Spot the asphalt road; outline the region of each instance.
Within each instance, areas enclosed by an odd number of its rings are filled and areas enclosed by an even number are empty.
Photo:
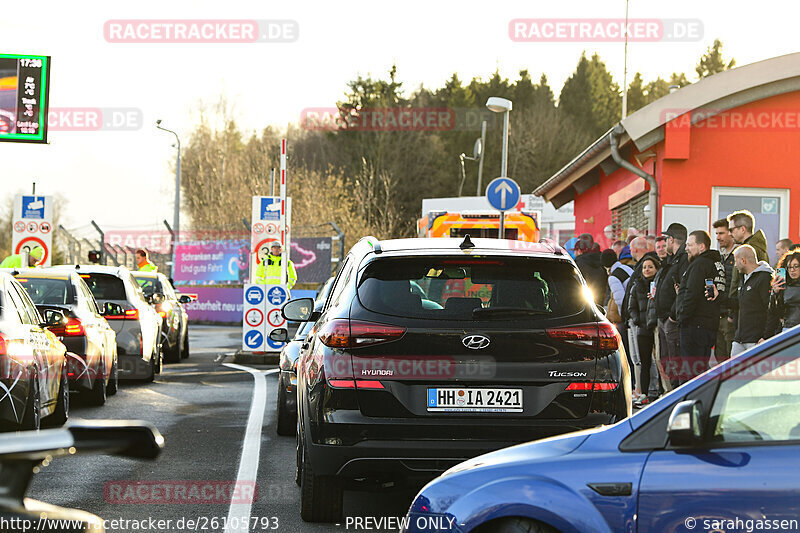
[[[138,419],[150,422],[165,436],[165,449],[156,461],[142,461],[102,455],[80,455],[57,459],[35,476],[29,496],[49,503],[85,510],[109,520],[110,533],[134,531],[161,532],[196,531],[379,531],[371,521],[368,529],[355,522],[355,516],[373,519],[403,517],[416,491],[409,489],[379,492],[345,492],[345,518],[341,524],[306,524],[299,518],[300,492],[294,481],[295,437],[279,437],[275,432],[276,377],[274,366],[230,367],[231,357],[222,358],[240,347],[241,329],[195,325],[190,330],[191,356],[179,364],[165,365],[163,373],[152,384],[123,383],[118,394],[101,407],[83,406],[78,395],[72,395],[71,419]],[[247,491],[231,496],[227,491],[236,480],[255,481],[257,496],[250,505]],[[243,524],[243,519],[227,522],[230,516],[249,516],[249,528],[223,527]]]

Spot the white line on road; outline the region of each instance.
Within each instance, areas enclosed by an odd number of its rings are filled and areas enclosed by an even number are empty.
[[[256,486],[258,470],[263,421],[266,402],[266,381],[264,376],[279,371],[279,369],[274,369],[263,371],[232,363],[224,363],[224,366],[251,373],[254,378],[254,391],[247,423],[237,477],[236,486],[244,487],[249,486]],[[252,505],[252,501],[241,503],[231,503],[225,530],[225,533],[241,532],[249,532]]]

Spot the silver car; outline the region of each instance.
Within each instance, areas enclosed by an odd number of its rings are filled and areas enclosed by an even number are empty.
[[[127,378],[142,379],[152,382],[154,375],[161,372],[162,365],[161,342],[160,343],[162,318],[145,297],[139,285],[127,267],[91,265],[61,265],[52,268],[66,268],[75,270],[88,286],[100,308],[104,307],[107,302],[120,305],[123,312],[119,315],[104,315],[106,319],[116,333],[117,350],[120,379]]]

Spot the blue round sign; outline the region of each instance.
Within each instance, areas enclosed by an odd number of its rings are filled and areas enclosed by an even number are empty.
[[[268,337],[267,338],[267,343],[270,348],[277,349],[281,349],[284,345],[286,343],[274,341]]]
[[[521,196],[520,186],[512,179],[507,177],[498,177],[490,182],[487,188],[487,198],[491,206],[500,211],[506,211],[514,208],[519,203]]]
[[[253,330],[246,333],[244,337],[245,344],[248,348],[255,349],[259,348],[262,346],[264,338],[261,332]]]
[[[268,296],[267,294],[268,302],[272,305],[280,305],[285,302],[287,298],[287,293],[282,287],[276,286],[268,290]]]
[[[245,299],[248,304],[253,305],[257,305],[261,303],[264,298],[264,294],[261,288],[257,287],[251,287],[245,290]]]

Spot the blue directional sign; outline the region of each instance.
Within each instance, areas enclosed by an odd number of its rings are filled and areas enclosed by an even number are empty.
[[[258,305],[263,301],[264,297],[264,292],[258,287],[251,287],[246,290],[245,294],[245,298],[248,304],[253,305]]]
[[[500,211],[506,211],[514,208],[519,203],[521,195],[520,187],[514,180],[507,177],[498,177],[490,182],[487,188],[487,198],[491,206]]]
[[[261,347],[263,343],[264,338],[261,332],[254,330],[245,333],[244,339],[245,345],[249,348],[253,349],[257,349]]]
[[[279,350],[283,347],[285,343],[281,342],[274,341],[268,337],[267,338],[267,343],[270,348],[274,349]]]
[[[269,304],[274,306],[281,305],[285,302],[287,298],[287,293],[282,287],[276,286],[268,290],[268,296],[267,296]]]

